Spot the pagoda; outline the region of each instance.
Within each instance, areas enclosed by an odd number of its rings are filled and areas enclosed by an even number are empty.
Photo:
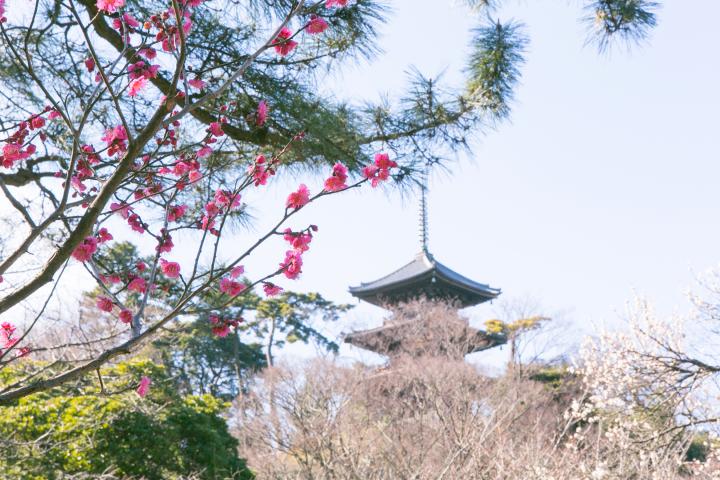
[[[433,306],[446,305],[456,309],[474,306],[494,299],[500,294],[500,290],[472,280],[458,273],[436,260],[428,250],[427,192],[427,173],[421,185],[420,226],[421,250],[410,262],[384,277],[350,288],[349,292],[355,297],[394,312],[380,327],[346,334],[344,341],[358,347],[393,358],[400,356],[443,355],[462,358],[467,354],[488,349],[506,343],[504,335],[487,333],[470,326],[467,319],[459,315],[456,310],[450,314],[443,314],[440,322],[433,315]],[[432,308],[424,308],[422,304],[410,314],[396,315],[396,311],[403,305],[416,300]]]

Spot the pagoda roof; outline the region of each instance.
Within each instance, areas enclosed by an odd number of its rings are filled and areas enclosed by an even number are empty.
[[[348,289],[352,295],[375,305],[381,306],[396,304],[420,297],[424,297],[431,300],[444,300],[457,302],[461,307],[473,306],[495,298],[501,293],[500,289],[492,288],[486,284],[478,283],[463,276],[438,261],[424,248],[412,261],[393,272],[379,279]]]
[[[481,351],[507,343],[507,338],[501,334],[492,334],[470,327],[467,322],[449,321],[443,321],[436,324],[426,321],[419,324],[412,320],[398,322],[388,322],[379,327],[367,330],[357,331],[346,335],[344,341],[358,347],[392,357],[401,355],[420,356],[450,355],[461,358],[467,354]]]

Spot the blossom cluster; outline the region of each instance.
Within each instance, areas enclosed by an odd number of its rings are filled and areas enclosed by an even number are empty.
[[[226,337],[230,332],[230,328],[237,328],[243,321],[242,317],[236,318],[222,318],[216,315],[211,315],[209,318],[212,333],[216,336],[222,338]]]
[[[20,338],[16,336],[16,327],[12,324],[8,322],[3,322],[0,326],[0,357],[3,353],[3,350],[7,350],[15,347],[20,340]],[[18,349],[17,357],[22,357],[28,354],[30,350],[28,347],[23,347]]]

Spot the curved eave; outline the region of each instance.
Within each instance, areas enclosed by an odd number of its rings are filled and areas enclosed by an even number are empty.
[[[385,325],[373,329],[355,332],[348,334],[344,337],[344,342],[360,348],[384,355],[390,356],[396,353],[408,353],[402,344],[402,336],[398,332],[408,326],[404,324],[393,324],[391,325]],[[507,338],[502,335],[492,334],[469,327],[466,330],[470,337],[463,341],[467,346],[465,354],[473,353],[486,350],[507,343]]]
[[[428,254],[421,254],[413,261],[392,273],[373,282],[364,283],[357,287],[352,287],[348,290],[352,295],[376,305],[381,306],[399,299],[425,295],[433,297],[432,291],[438,292],[436,297],[456,298],[465,307],[475,305],[496,298],[502,291],[468,279],[435,260]],[[402,278],[403,270],[408,270],[418,272]],[[400,277],[399,279],[388,281],[391,277]]]

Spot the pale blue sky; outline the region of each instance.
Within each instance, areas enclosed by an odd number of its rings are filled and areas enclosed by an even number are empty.
[[[718,182],[720,178],[717,119],[720,108],[720,57],[718,53],[720,1],[664,2],[658,25],[645,45],[601,55],[584,43],[586,33],[579,2],[537,1],[508,3],[498,16],[523,21],[531,41],[510,121],[477,140],[471,155],[454,162],[451,175],[433,177],[430,205],[431,249],[438,259],[468,277],[502,288],[505,296],[533,296],[551,312],[564,310],[566,319],[585,332],[602,325],[615,325],[634,289],[653,300],[662,314],[687,308],[683,290],[694,285],[695,275],[719,261]],[[418,249],[415,200],[366,190],[314,206],[307,217],[321,226],[299,287],[316,290],[337,301],[350,301],[346,286],[374,279],[409,261]],[[445,70],[447,79],[459,85],[470,36],[468,30],[477,22],[464,7],[428,0],[399,0],[390,2],[395,12],[382,30],[385,53],[372,63],[354,68],[328,86],[346,98],[377,98],[379,92],[401,92],[406,72],[413,65],[429,76]],[[375,307],[359,307],[346,320],[342,327],[373,325],[380,321]],[[491,307],[481,307],[472,313],[478,321],[493,315]]]

